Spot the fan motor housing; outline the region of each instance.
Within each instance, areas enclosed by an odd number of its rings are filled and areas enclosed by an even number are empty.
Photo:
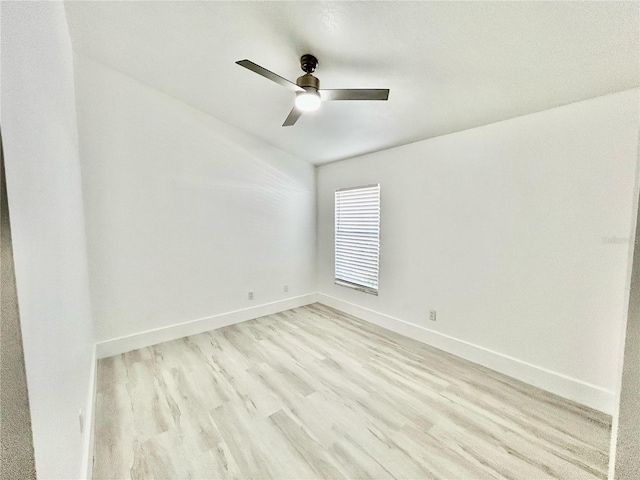
[[[319,79],[309,73],[297,78],[296,84],[301,87],[305,89],[305,90],[310,89],[317,91],[320,85]]]
[[[320,85],[319,80],[311,74],[317,69],[318,62],[316,57],[310,54],[304,54],[300,59],[301,68],[306,74],[297,79],[296,84],[306,90],[317,92]]]

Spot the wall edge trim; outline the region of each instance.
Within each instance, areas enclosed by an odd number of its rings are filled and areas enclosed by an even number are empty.
[[[612,415],[615,408],[616,393],[562,373],[553,371],[457,338],[342,300],[322,293],[317,293],[317,302],[339,310],[407,337],[473,362],[531,385],[607,414]]]
[[[457,356],[583,405],[611,415],[615,408],[615,392],[603,388],[578,379],[442,333],[321,293],[310,293],[296,297],[224,313],[104,341],[96,344],[96,360],[161,343],[216,329],[317,302],[355,316],[361,319]],[[93,401],[95,401],[95,373],[92,381]]]
[[[96,343],[97,358],[100,359],[165,342],[216,329],[268,315],[314,303],[316,299],[316,293],[308,294],[237,310],[214,315],[155,329],[140,332]]]
[[[93,467],[94,435],[94,430],[95,410],[97,394],[97,364],[98,360],[97,353],[97,345],[94,344],[92,350],[92,359],[89,386],[88,399],[87,405],[89,407],[84,412],[84,420],[83,445],[81,471],[81,478],[92,479]]]

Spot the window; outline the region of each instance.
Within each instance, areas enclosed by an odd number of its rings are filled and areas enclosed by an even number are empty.
[[[378,291],[379,261],[380,201],[380,184],[360,187],[341,189],[335,191],[335,283],[341,285],[354,288],[377,295]]]

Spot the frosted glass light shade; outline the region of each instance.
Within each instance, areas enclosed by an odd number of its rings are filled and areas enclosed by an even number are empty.
[[[297,95],[295,101],[295,105],[297,109],[306,112],[315,111],[320,107],[321,103],[321,99],[318,93],[306,92]]]

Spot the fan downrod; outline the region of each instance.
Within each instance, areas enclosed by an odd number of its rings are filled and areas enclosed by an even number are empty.
[[[318,61],[315,56],[309,54],[305,54],[300,58],[301,69],[306,73],[310,74],[314,72],[318,65]]]

